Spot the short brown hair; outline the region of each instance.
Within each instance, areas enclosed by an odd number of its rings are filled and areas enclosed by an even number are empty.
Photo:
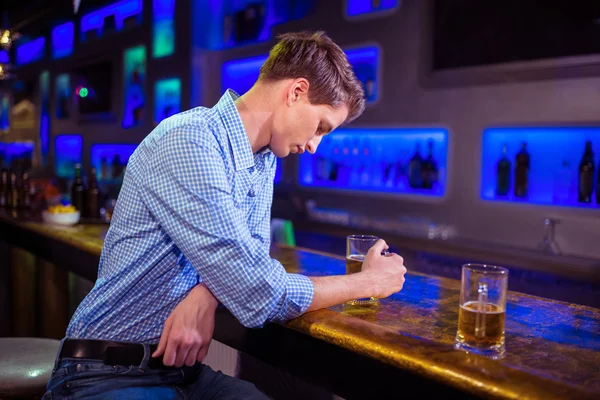
[[[308,32],[288,33],[278,36],[279,41],[271,50],[268,58],[261,67],[259,79],[272,80],[293,79],[303,77],[309,81],[308,99],[313,104],[326,104],[336,107],[342,104],[346,104],[348,108],[348,116],[345,123],[350,122],[362,114],[365,107],[365,96],[361,82],[357,79],[344,51],[336,44],[322,31],[312,33]]]

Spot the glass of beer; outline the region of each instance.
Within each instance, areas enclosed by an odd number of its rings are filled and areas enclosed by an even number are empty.
[[[361,271],[362,269],[363,262],[369,250],[379,239],[377,236],[369,235],[352,235],[347,236],[346,255],[346,274],[353,274]],[[350,301],[349,304],[354,305],[374,305],[378,303],[378,299],[374,297],[363,298]]]
[[[458,329],[455,341],[455,348],[496,359],[503,358],[505,351],[505,322],[508,272],[506,268],[495,266],[479,264],[465,264],[462,268],[462,274],[459,306]]]

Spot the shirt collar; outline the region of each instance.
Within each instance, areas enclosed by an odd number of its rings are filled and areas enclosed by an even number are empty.
[[[243,169],[247,169],[255,165],[251,146],[240,116],[234,102],[240,97],[235,91],[228,89],[223,95],[215,107],[225,127],[231,147],[236,171]]]

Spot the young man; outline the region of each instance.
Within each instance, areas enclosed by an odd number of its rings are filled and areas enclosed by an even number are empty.
[[[364,108],[364,93],[342,50],[322,32],[285,34],[272,50],[254,86],[241,97],[229,90],[213,108],[199,107],[168,118],[146,137],[131,157],[103,249],[96,284],[77,309],[63,341],[48,388],[52,398],[172,398],[259,399],[266,398],[252,384],[219,373],[202,364],[212,337],[215,309],[220,301],[246,327],[260,327],[268,321],[285,321],[312,310],[320,309],[361,297],[386,297],[402,288],[406,270],[399,255],[381,256],[387,245],[380,240],[366,258],[362,272],[352,275],[315,278],[287,273],[279,262],[270,258],[270,214],[276,159],[294,153],[315,152],[323,136],[360,115]]]

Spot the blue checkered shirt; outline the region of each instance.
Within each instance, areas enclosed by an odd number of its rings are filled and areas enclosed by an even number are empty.
[[[270,218],[276,157],[269,149],[254,154],[234,102],[238,95],[228,90],[214,108],[199,107],[167,118],[146,137],[131,156],[101,255],[97,280],[94,287],[78,307],[67,330],[67,337],[151,343],[158,343],[166,319],[194,286],[203,281],[219,301],[246,327],[259,327],[268,321],[284,321],[298,316],[307,310],[313,298],[314,288],[309,278],[302,275],[287,273],[279,262],[270,258]]]

